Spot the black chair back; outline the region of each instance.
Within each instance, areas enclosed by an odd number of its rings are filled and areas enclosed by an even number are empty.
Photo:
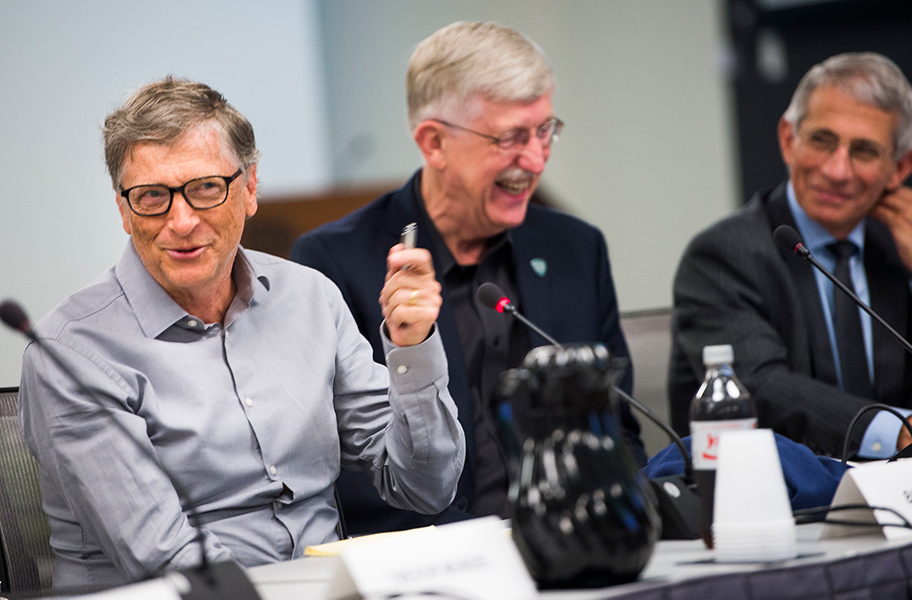
[[[51,588],[54,562],[54,555],[49,543],[50,533],[47,517],[42,508],[42,504],[37,463],[27,447],[19,429],[18,418],[18,388],[0,388],[0,553],[0,591],[22,592]]]

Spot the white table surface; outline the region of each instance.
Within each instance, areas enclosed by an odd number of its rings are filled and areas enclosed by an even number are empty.
[[[912,539],[888,541],[879,535],[862,535],[838,539],[820,540],[821,524],[798,526],[799,558],[781,563],[721,564],[706,561],[712,559],[712,552],[704,548],[702,541],[659,541],[650,560],[638,581],[630,584],[595,590],[567,590],[540,592],[537,597],[552,600],[587,600],[617,596],[631,591],[696,577],[737,572],[755,571],[773,566],[777,567],[835,560],[855,555],[908,544]],[[263,600],[283,600],[304,598],[318,600],[327,598],[330,582],[342,560],[336,557],[311,557],[248,569],[248,573]]]

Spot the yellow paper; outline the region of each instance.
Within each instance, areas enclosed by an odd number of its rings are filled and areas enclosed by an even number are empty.
[[[343,549],[352,545],[368,543],[393,536],[398,537],[415,536],[416,538],[424,535],[434,529],[434,525],[425,527],[408,530],[374,534],[330,542],[314,546],[308,546],[305,550],[305,556],[319,556],[323,557],[334,556],[338,556]]]

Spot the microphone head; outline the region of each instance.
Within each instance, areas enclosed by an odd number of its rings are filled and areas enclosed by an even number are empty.
[[[23,308],[16,302],[8,299],[0,303],[0,320],[9,327],[26,334],[31,328],[30,322]]]
[[[795,229],[787,225],[780,225],[774,232],[774,239],[782,246],[804,258],[806,258],[810,253],[804,245],[801,237]]]
[[[481,304],[502,314],[505,310],[513,309],[510,305],[510,301],[498,286],[490,282],[486,282],[480,285],[476,293],[476,298]]]

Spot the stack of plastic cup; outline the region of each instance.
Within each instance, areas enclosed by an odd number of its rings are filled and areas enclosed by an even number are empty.
[[[715,486],[713,525],[713,534],[716,560],[730,562],[767,562],[791,559],[797,556],[795,523],[772,430],[765,429],[724,431],[720,437]]]

